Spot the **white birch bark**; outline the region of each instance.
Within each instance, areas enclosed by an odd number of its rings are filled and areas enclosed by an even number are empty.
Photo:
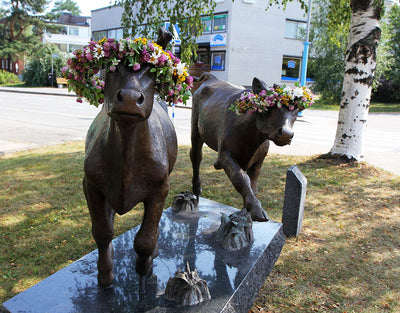
[[[359,161],[363,158],[364,142],[364,134],[366,126],[370,102],[371,90],[374,75],[376,66],[376,51],[380,36],[379,20],[380,18],[380,9],[374,6],[375,0],[351,0],[352,11],[350,29],[349,43],[346,52],[346,58],[345,73],[343,82],[341,102],[336,135],[334,144],[329,154],[342,156],[349,160],[354,160]]]

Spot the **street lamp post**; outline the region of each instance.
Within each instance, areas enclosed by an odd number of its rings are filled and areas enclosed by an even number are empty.
[[[306,84],[307,65],[308,61],[308,52],[310,43],[309,40],[310,23],[311,13],[312,3],[311,5],[312,0],[309,0],[308,9],[307,22],[306,35],[306,39],[303,43],[304,47],[303,51],[302,62],[301,72],[300,83],[301,86],[305,86]]]

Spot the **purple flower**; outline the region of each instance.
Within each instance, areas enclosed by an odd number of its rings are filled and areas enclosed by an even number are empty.
[[[142,66],[138,63],[135,63],[133,66],[133,70],[136,71],[138,71],[141,67]]]
[[[168,94],[167,92],[168,96],[172,96],[174,94],[174,90],[170,90],[172,89],[168,90]]]
[[[111,72],[115,72],[116,71],[116,67],[117,66],[114,65],[110,66],[110,70]]]
[[[66,73],[69,69],[69,68],[70,67],[66,66],[62,68],[62,73]]]
[[[82,103],[83,101],[79,96],[76,100],[77,102]]]
[[[185,81],[186,81],[187,84],[189,84],[193,83],[193,77],[191,76],[187,76]]]

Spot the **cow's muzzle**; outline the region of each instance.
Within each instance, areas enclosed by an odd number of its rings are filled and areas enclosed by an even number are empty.
[[[119,89],[116,93],[114,102],[110,113],[113,115],[117,115],[122,117],[137,117],[141,119],[146,119],[149,113],[148,110],[144,95],[142,92],[132,89]]]
[[[282,127],[284,128],[279,129],[275,140],[273,140],[276,145],[281,146],[287,145],[290,144],[292,139],[294,135],[294,133],[292,129],[286,127]]]

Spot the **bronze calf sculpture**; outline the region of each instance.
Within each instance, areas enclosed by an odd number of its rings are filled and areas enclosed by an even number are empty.
[[[243,198],[244,206],[251,215],[253,221],[268,221],[267,215],[256,197],[257,191],[257,182],[263,162],[268,152],[270,139],[279,146],[290,144],[293,134],[292,128],[300,108],[290,110],[285,106],[272,108],[266,113],[255,112],[237,116],[230,108],[245,90],[221,80],[208,73],[203,73],[198,80],[205,80],[198,90],[194,93],[192,103],[192,114],[191,137],[192,145],[190,153],[193,170],[192,182],[194,195],[199,199],[201,192],[201,182],[199,174],[199,170],[202,157],[202,147],[204,143],[214,150],[218,152],[218,158],[214,165],[215,169],[224,169],[233,185]],[[252,86],[253,92],[258,94],[263,90],[268,90],[264,82],[254,77]]]
[[[120,62],[115,71],[106,73],[104,92],[104,106],[90,127],[86,139],[86,153],[84,161],[84,173],[83,186],[92,221],[92,232],[98,248],[98,281],[100,286],[107,287],[111,285],[114,279],[113,272],[113,225],[115,213],[125,214],[140,202],[144,202],[144,214],[142,223],[134,241],[134,248],[137,254],[136,263],[136,271],[141,277],[141,287],[145,275],[151,271],[158,235],[158,225],[169,189],[169,175],[173,168],[177,155],[177,137],[166,108],[154,101],[155,85],[155,77],[150,64],[144,64],[138,71]],[[157,44],[165,48],[172,36],[165,32],[161,32]]]

